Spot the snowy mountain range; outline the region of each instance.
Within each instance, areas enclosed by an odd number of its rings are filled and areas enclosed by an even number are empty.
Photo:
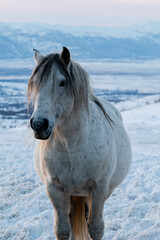
[[[107,27],[87,26],[52,25],[40,23],[4,23],[0,22],[0,59],[27,58],[32,57],[32,49],[35,48],[45,54],[61,50],[63,46],[67,46],[71,51],[73,57],[77,59],[109,59],[107,58],[116,59],[151,59],[160,58],[160,23],[156,22],[150,22],[146,24],[131,27],[111,28]]]

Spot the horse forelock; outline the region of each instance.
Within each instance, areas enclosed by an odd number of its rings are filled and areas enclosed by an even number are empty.
[[[62,74],[66,77],[70,91],[70,92],[74,98],[74,107],[75,111],[77,109],[84,103],[85,106],[88,107],[88,103],[89,83],[89,76],[85,70],[77,63],[75,63],[72,59],[71,61],[68,68],[64,65],[60,58],[60,54],[53,54],[53,53],[48,55],[36,66],[28,83],[28,98],[29,102],[30,100],[31,95],[35,96],[40,90],[43,85],[47,80],[49,75],[51,74],[53,67],[54,64],[60,72]]]
[[[29,99],[31,95],[36,95],[37,93],[43,85],[47,80],[48,77],[51,72],[52,67],[55,56],[55,54],[50,54],[43,58],[43,59],[35,68],[29,80],[28,85],[28,89],[27,91]]]

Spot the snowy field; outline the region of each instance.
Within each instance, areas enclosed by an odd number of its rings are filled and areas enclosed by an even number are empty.
[[[95,91],[97,95],[109,100],[113,102],[121,112],[124,120],[125,125],[130,137],[133,153],[133,160],[131,169],[126,179],[113,193],[108,201],[106,201],[104,210],[105,230],[103,240],[160,240],[160,61],[151,62],[147,61],[130,63],[126,62],[112,63],[83,63],[83,65],[91,74]],[[0,61],[0,68],[4,70],[0,77],[0,186],[0,239],[7,240],[55,240],[54,231],[54,215],[52,206],[46,194],[44,186],[40,182],[34,170],[33,163],[33,153],[35,142],[28,124],[26,109],[26,90],[28,75],[31,70],[31,65],[29,61],[27,67],[25,74],[21,71],[9,69],[10,74],[6,74],[5,66]],[[25,68],[24,64],[18,68]],[[15,68],[14,64],[9,66]]]

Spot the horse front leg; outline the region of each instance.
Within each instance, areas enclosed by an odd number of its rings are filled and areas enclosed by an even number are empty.
[[[47,184],[47,192],[50,199],[55,210],[55,229],[56,239],[59,240],[68,240],[70,235],[70,229],[71,229],[70,225],[69,216],[68,217],[70,206],[70,197],[64,193],[63,189],[60,189],[56,187],[53,183],[49,183],[51,184]]]
[[[91,212],[90,214],[88,227],[90,236],[92,239],[93,240],[101,240],[103,236],[104,230],[103,212],[103,209],[105,200],[103,196],[101,196],[101,194],[94,192],[94,194],[92,196],[92,203]]]

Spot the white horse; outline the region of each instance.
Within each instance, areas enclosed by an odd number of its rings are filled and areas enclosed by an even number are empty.
[[[33,72],[28,84],[28,90],[29,102],[32,96],[35,100],[34,110],[30,122],[35,138],[39,139],[35,152],[34,158],[36,171],[46,188],[49,197],[55,210],[55,232],[57,240],[80,239],[84,239],[101,240],[104,232],[103,209],[105,200],[109,197],[115,187],[121,183],[126,176],[129,170],[131,162],[131,148],[127,133],[124,128],[121,116],[119,112],[113,105],[106,101],[98,99],[94,94],[90,86],[88,74],[82,69],[80,65],[71,60],[69,50],[63,46],[63,50],[61,54],[50,54],[44,57],[39,51],[35,50],[35,58],[37,65]]]

